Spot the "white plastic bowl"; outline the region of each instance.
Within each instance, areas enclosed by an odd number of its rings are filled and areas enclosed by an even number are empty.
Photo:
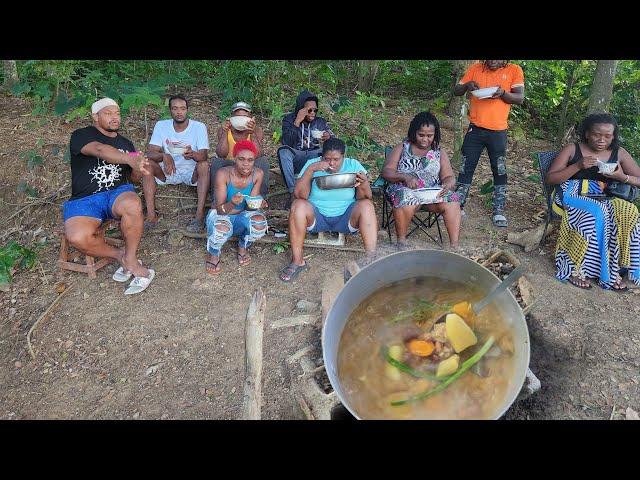
[[[176,155],[182,155],[188,150],[184,147],[169,146],[167,147],[170,153]]]
[[[256,210],[260,208],[262,204],[263,198],[262,196],[255,196],[257,197],[250,196],[245,197],[248,211],[249,210]]]
[[[440,187],[431,187],[429,188],[422,188],[413,190],[413,195],[422,201],[433,203],[441,200],[437,198],[438,193],[442,190]]]
[[[618,165],[618,163],[616,162],[608,163],[600,162],[598,165],[598,169],[599,173],[605,173],[610,174],[614,172]]]
[[[232,125],[235,129],[239,131],[243,131],[246,130],[250,117],[246,116],[233,116],[229,118]]]
[[[492,94],[496,92],[497,91],[499,87],[495,86],[496,87],[489,87],[471,91],[471,94],[480,99],[490,98]]]
[[[324,131],[315,129],[314,128],[311,132],[312,137],[316,139],[321,139],[324,133]]]

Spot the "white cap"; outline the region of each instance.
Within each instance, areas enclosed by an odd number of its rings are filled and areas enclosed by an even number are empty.
[[[92,114],[95,114],[105,107],[110,106],[114,106],[118,107],[118,105],[113,99],[109,98],[102,98],[92,104],[91,111]]]

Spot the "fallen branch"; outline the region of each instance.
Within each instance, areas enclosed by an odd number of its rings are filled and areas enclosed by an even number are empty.
[[[268,193],[265,197],[265,199],[270,199],[268,198],[288,193],[289,193],[289,190],[287,189],[283,189],[270,193]]]
[[[259,286],[254,294],[248,309],[245,322],[245,379],[243,393],[243,408],[242,419],[259,420],[261,417],[261,391],[263,337],[264,315],[266,304],[266,299],[262,290]]]
[[[315,418],[312,413],[311,410],[302,395],[296,395],[297,400],[300,407],[304,415],[307,420],[315,420]]]
[[[12,219],[30,207],[37,206],[48,203],[58,198],[62,191],[61,189],[55,193],[47,197],[29,203],[7,218],[2,221],[0,221],[0,225],[3,225],[7,223]],[[71,195],[68,194],[60,198],[64,198]]]
[[[55,305],[60,301],[73,286],[73,284],[71,284],[57,297],[40,317],[36,321],[33,325],[28,332],[27,337],[27,342],[28,350],[32,358],[35,359],[35,355],[33,351],[30,338],[32,333],[38,325],[50,312]]]

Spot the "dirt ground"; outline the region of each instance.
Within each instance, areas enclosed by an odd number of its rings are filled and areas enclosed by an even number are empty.
[[[205,240],[194,238],[173,239],[168,231],[189,224],[195,189],[172,187],[160,188],[158,204],[164,216],[157,230],[143,238],[139,255],[157,274],[150,288],[141,295],[124,296],[124,286],[111,280],[115,265],[105,266],[92,281],[86,275],[57,269],[59,242],[52,230],[62,224],[61,204],[70,194],[69,164],[61,158],[72,130],[88,124],[87,119],[66,124],[56,117],[39,125],[31,114],[32,106],[26,100],[0,95],[0,135],[0,246],[14,240],[29,246],[32,241],[48,240],[34,269],[18,271],[8,292],[0,292],[0,419],[239,419],[242,413],[244,373],[244,321],[254,290],[260,285],[266,296],[263,355],[262,414],[263,419],[305,419],[294,390],[303,369],[290,358],[306,346],[314,364],[321,365],[320,322],[274,329],[277,320],[303,313],[319,318],[323,282],[342,270],[347,262],[360,257],[358,252],[306,248],[305,255],[312,268],[290,284],[283,284],[276,275],[289,261],[289,251],[276,254],[271,243],[259,242],[252,248],[253,263],[241,268],[234,259],[232,242],[222,253],[222,276],[207,276],[204,266]],[[506,242],[507,233],[531,229],[539,224],[544,205],[539,184],[525,178],[537,174],[528,153],[549,147],[548,141],[510,141],[509,160],[508,229],[497,229],[490,223],[490,211],[478,187],[492,177],[485,157],[480,161],[462,227],[462,253],[471,256],[497,248],[508,249],[528,268],[526,276],[534,287],[537,301],[527,320],[531,339],[531,368],[543,387],[531,397],[513,404],[504,419],[625,419],[640,411],[640,329],[638,322],[640,290],[620,294],[595,288],[588,292],[554,280],[555,231],[541,248],[528,253]],[[206,92],[192,92],[190,116],[207,124],[214,151],[218,101]],[[133,113],[124,121],[121,133],[144,150],[155,120]],[[411,115],[398,116],[389,108],[390,126],[372,133],[379,144],[395,144],[405,135]],[[62,283],[68,292],[32,332],[33,360],[27,348],[27,333],[60,293]],[[30,171],[20,153],[37,149],[45,164]],[[25,181],[40,191],[38,202],[18,192],[18,184]],[[411,238],[413,248],[439,248],[422,233]],[[282,177],[272,173],[269,193],[283,189]],[[286,194],[270,198],[271,209],[282,209]],[[378,241],[382,252],[394,252],[385,233]],[[451,152],[451,132],[444,129],[443,147]],[[361,248],[360,239],[348,238],[347,247]],[[266,149],[276,167],[274,146]],[[267,125],[265,138],[272,137]],[[378,175],[372,168],[371,181]]]

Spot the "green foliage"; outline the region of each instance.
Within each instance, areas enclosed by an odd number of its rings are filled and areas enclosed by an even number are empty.
[[[350,139],[349,154],[361,158],[379,150],[371,138],[371,126],[386,126],[386,96],[394,99],[396,114],[411,116],[419,110],[430,109],[439,116],[445,111],[452,96],[452,87],[458,79],[452,77],[453,60],[380,60],[373,89],[368,96],[358,92],[358,60],[191,60],[187,61],[169,60],[30,60],[17,62],[19,82],[13,86],[11,94],[29,97],[33,102],[33,128],[43,124],[46,115],[51,114],[69,121],[87,117],[91,103],[101,96],[110,96],[119,102],[125,116],[130,110],[159,109],[167,118],[162,99],[171,94],[181,92],[198,85],[205,85],[213,89],[221,104],[220,121],[229,115],[229,105],[240,99],[252,103],[255,113],[266,119],[276,145],[280,141],[282,116],[292,110],[295,97],[305,87],[320,97],[320,115],[326,116],[335,132],[346,140]],[[525,101],[523,105],[512,105],[509,122],[511,134],[553,140],[558,133],[561,121],[566,115],[565,131],[572,133],[585,115],[596,65],[596,60],[511,60],[523,68],[525,75]],[[619,60],[610,110],[619,121],[623,144],[635,159],[640,159],[640,60]],[[34,156],[32,166],[39,164]]]
[[[492,199],[495,188],[494,187],[493,180],[489,180],[480,187],[480,193],[483,204],[487,207],[491,206]]]
[[[21,268],[33,268],[38,258],[38,253],[35,251],[24,247],[13,241],[1,249],[0,250],[0,284],[5,283],[11,283],[14,269]]]
[[[26,193],[29,197],[33,197],[36,198],[39,196],[37,191],[34,187],[30,185],[25,182],[20,182],[16,190],[20,193]]]
[[[279,254],[287,250],[289,246],[286,242],[277,242],[272,245],[272,248],[275,254]]]

